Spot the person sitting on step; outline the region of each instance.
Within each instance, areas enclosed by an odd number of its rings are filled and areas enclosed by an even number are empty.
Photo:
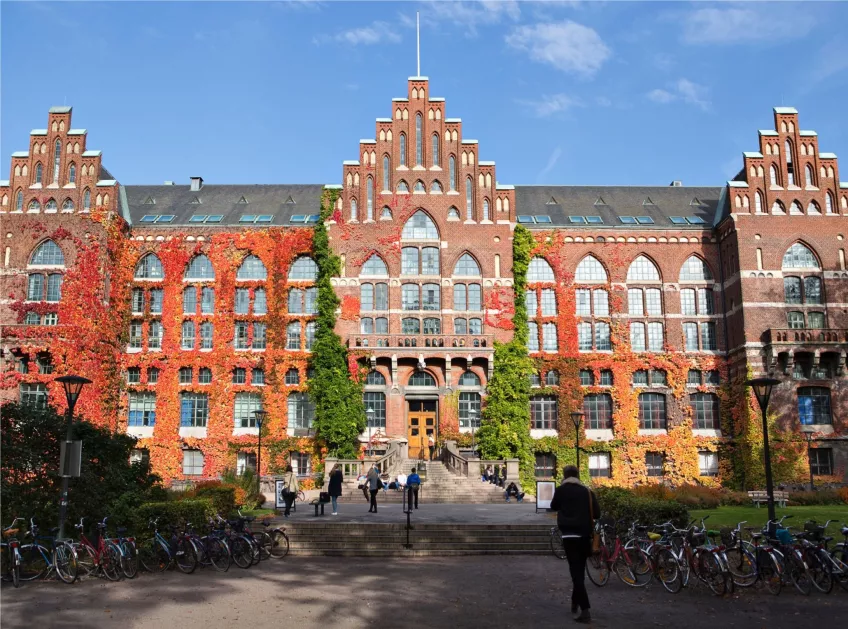
[[[407,475],[402,472],[397,475],[396,482],[398,491],[404,491],[406,487],[407,481]]]
[[[510,482],[506,489],[504,493],[506,502],[510,502],[510,497],[514,495],[517,499],[517,502],[522,502],[525,495],[525,493],[520,491],[515,482]]]

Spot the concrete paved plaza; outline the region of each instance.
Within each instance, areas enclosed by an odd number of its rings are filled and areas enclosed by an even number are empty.
[[[226,574],[200,570],[191,576],[172,572],[162,575],[140,574],[135,580],[111,583],[95,579],[69,586],[54,582],[26,584],[16,591],[3,583],[0,613],[3,628],[90,628],[153,629],[274,628],[287,627],[331,629],[425,627],[519,628],[578,627],[569,617],[570,582],[566,563],[549,556],[467,557],[393,560],[319,557],[292,557],[242,570],[234,566]],[[777,599],[760,591],[746,591],[720,600],[701,588],[670,595],[655,585],[646,590],[631,590],[613,578],[605,589],[589,585],[596,627],[637,629],[645,627],[730,628],[833,627],[848,613],[848,594],[839,590],[828,596],[801,597],[788,589]]]

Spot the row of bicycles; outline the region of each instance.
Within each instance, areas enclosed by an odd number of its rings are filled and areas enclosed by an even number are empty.
[[[85,518],[75,525],[79,539],[57,539],[58,527],[45,535],[32,517],[24,535],[18,526],[26,521],[16,517],[10,526],[3,529],[0,547],[0,577],[17,587],[23,582],[53,577],[69,585],[81,577],[103,577],[112,581],[135,578],[141,568],[153,574],[174,568],[188,575],[199,567],[209,567],[222,572],[229,570],[231,564],[246,570],[262,560],[283,558],[289,553],[289,540],[284,528],[272,528],[268,521],[262,521],[260,530],[251,529],[256,517],[240,515],[236,518],[225,519],[218,514],[202,528],[186,521],[180,526],[169,525],[160,531],[159,518],[148,521],[149,534],[143,540],[128,535],[125,528],[117,527],[113,536],[108,534],[108,517],[95,523],[91,539],[85,533]]]
[[[830,547],[834,537],[826,534],[833,519],[822,525],[811,519],[798,531],[783,525],[791,515],[786,515],[779,520],[769,521],[761,531],[758,527],[743,527],[748,522],[741,522],[734,528],[708,529],[705,516],[698,525],[694,519],[686,528],[678,528],[670,522],[650,527],[605,519],[597,521],[595,529],[600,538],[599,549],[587,561],[587,576],[598,587],[608,584],[612,572],[629,587],[644,587],[657,580],[668,592],[676,593],[691,585],[702,583],[718,596],[760,584],[770,594],[779,595],[785,586],[808,596],[814,590],[828,594],[837,586],[848,592],[848,525],[842,524],[839,530],[844,539]],[[555,526],[551,532],[551,546],[556,557],[566,559],[561,534]]]

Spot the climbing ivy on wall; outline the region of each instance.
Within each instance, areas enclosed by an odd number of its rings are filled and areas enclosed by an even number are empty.
[[[359,455],[357,439],[367,426],[362,397],[362,386],[357,373],[351,373],[347,349],[335,332],[336,312],[340,305],[340,301],[331,283],[331,278],[341,275],[340,259],[330,250],[328,232],[325,223],[331,216],[338,194],[337,190],[326,190],[322,200],[321,219],[314,229],[313,240],[313,255],[318,267],[317,287],[318,291],[317,305],[318,311],[316,331],[312,351],[312,366],[315,373],[309,381],[309,394],[315,405],[315,425],[317,438],[325,442],[331,456],[353,458]]]
[[[481,426],[476,436],[482,459],[518,458],[522,485],[527,489],[533,485],[534,467],[530,435],[529,398],[530,388],[529,379],[533,366],[527,350],[528,329],[525,296],[526,278],[530,260],[530,253],[534,243],[532,236],[527,229],[518,225],[513,234],[513,284],[515,309],[513,318],[514,334],[513,339],[506,343],[496,343],[494,351],[494,366],[492,376],[488,383],[486,402],[482,412]]]

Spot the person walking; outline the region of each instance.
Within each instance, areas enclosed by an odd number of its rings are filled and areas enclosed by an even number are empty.
[[[435,450],[435,441],[434,437],[431,432],[428,438],[429,460],[433,461]]]
[[[410,511],[413,507],[413,500],[414,502],[414,509],[418,509],[418,498],[420,485],[421,481],[420,477],[417,473],[416,468],[412,468],[411,473],[407,478],[408,495],[407,502],[407,507]]]
[[[328,491],[332,504],[332,515],[338,515],[337,506],[338,497],[342,496],[343,473],[339,464],[335,464],[329,476]]]
[[[591,620],[589,599],[585,584],[586,563],[592,551],[592,539],[594,532],[594,522],[600,515],[600,508],[595,494],[580,482],[578,467],[569,465],[563,469],[563,480],[560,486],[556,489],[550,506],[551,510],[557,511],[557,523],[563,538],[563,544],[569,566],[573,587],[571,602],[571,609],[574,620],[588,624]]]
[[[293,471],[292,467],[289,463],[286,468],[284,479],[283,497],[285,505],[284,517],[289,518],[291,507],[296,497],[299,487],[297,476]]]
[[[382,486],[382,480],[375,464],[369,471],[365,481],[370,494],[370,505],[369,512],[377,513],[377,502],[376,500],[377,494]]]

